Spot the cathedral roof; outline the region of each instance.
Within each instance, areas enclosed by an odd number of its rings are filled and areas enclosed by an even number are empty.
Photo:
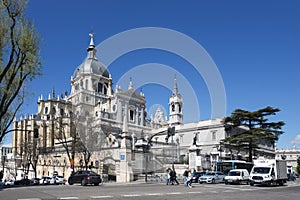
[[[89,47],[87,49],[88,55],[87,57],[82,64],[77,67],[75,71],[74,70],[73,78],[76,78],[82,74],[89,73],[91,73],[103,76],[107,78],[111,77],[106,67],[101,63],[100,63],[96,57],[96,50],[93,39],[94,35],[93,34],[89,34],[91,38]]]
[[[144,102],[145,102],[145,97],[140,95],[141,94],[138,94],[134,89],[130,89],[128,90],[120,91],[116,94],[119,96],[122,96],[124,98],[125,96],[125,98],[138,100]]]

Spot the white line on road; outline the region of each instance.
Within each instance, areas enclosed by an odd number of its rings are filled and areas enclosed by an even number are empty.
[[[39,198],[28,198],[26,199],[16,199],[19,200],[42,200]]]
[[[113,196],[92,196],[89,198],[94,199],[107,198],[113,198]]]
[[[193,192],[187,192],[190,194],[200,194],[204,192],[199,192],[195,191]]]
[[[161,193],[148,193],[150,194],[146,194],[144,195],[153,196],[159,196],[163,194]]]
[[[80,199],[77,197],[59,197],[56,199],[61,200],[67,200],[76,199]]]
[[[121,195],[124,197],[137,197],[142,195],[136,194],[130,194],[128,195]]]
[[[170,193],[166,193],[172,195],[184,194],[181,192],[174,192]]]

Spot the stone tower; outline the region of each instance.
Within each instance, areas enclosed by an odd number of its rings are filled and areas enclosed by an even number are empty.
[[[178,90],[177,82],[175,76],[174,81],[174,86],[171,97],[170,96],[169,103],[169,125],[171,126],[181,124],[183,123],[183,116],[182,111],[183,101],[181,96]]]

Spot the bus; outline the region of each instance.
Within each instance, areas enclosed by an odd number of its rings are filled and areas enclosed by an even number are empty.
[[[223,172],[221,173],[228,174],[229,171],[233,169],[248,169],[246,170],[250,173],[251,170],[253,166],[253,163],[240,160],[223,160],[225,161],[220,161],[216,163],[216,171]]]

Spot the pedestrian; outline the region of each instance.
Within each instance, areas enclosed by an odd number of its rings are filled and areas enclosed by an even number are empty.
[[[193,175],[192,170],[189,170],[188,173],[186,185],[190,188],[192,188]]]
[[[4,174],[2,170],[0,172],[0,183],[2,181]]]
[[[170,175],[172,183],[173,186],[176,182],[177,185],[179,185],[179,183],[177,179],[177,175],[174,167],[173,170],[172,170]]]
[[[171,169],[169,167],[166,171],[167,183],[166,184],[167,186],[170,182],[171,181],[170,172]]]
[[[188,168],[184,171],[183,175],[184,179],[184,185],[188,186],[187,185],[188,179],[189,169]]]

